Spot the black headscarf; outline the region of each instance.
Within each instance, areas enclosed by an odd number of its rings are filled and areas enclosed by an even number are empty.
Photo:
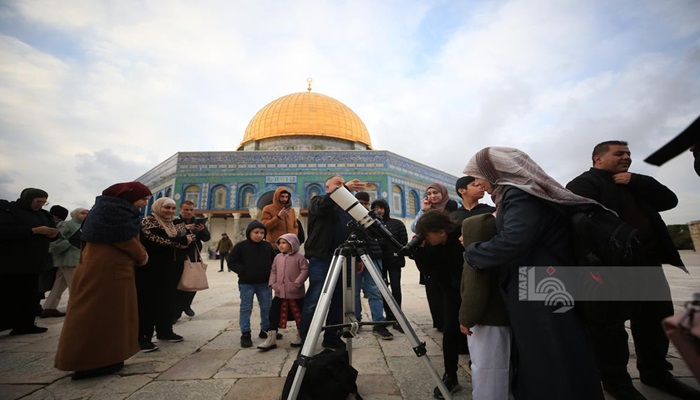
[[[31,209],[31,204],[34,199],[39,198],[48,198],[48,193],[44,190],[33,188],[25,188],[21,193],[19,198],[16,203],[22,208]]]

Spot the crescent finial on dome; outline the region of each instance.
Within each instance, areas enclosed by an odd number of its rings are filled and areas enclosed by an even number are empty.
[[[307,78],[308,87],[307,88],[308,92],[311,92],[312,89],[311,84],[313,80],[312,78]]]

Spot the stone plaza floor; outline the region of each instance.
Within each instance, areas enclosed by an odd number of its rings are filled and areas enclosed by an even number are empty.
[[[140,353],[127,360],[124,369],[115,375],[72,382],[70,373],[53,369],[55,351],[64,318],[37,319],[37,325],[50,328],[47,333],[35,335],[9,336],[7,331],[0,333],[0,399],[125,399],[136,400],[219,399],[272,400],[280,397],[285,378],[299,351],[288,346],[295,333],[294,323],[286,330],[276,349],[263,353],[255,348],[264,339],[258,339],[259,321],[257,304],[253,312],[254,348],[242,349],[239,342],[238,309],[240,303],[236,275],[228,272],[218,272],[219,260],[210,260],[208,271],[210,289],[197,293],[193,305],[196,315],[192,317],[183,316],[174,327],[175,332],[186,337],[182,343],[166,343],[154,341],[161,349],[151,353]],[[357,381],[360,395],[369,400],[430,399],[435,384],[424,364],[413,352],[408,337],[390,328],[395,338],[390,341],[381,340],[372,334],[371,328],[365,326],[358,339],[353,340],[353,366],[360,371]],[[433,329],[423,287],[418,284],[418,271],[409,260],[402,277],[403,311],[421,340],[427,343],[428,356],[438,373],[442,376],[441,333]],[[687,265],[692,266],[690,276],[671,266],[664,267],[673,291],[676,310],[680,311],[685,300],[690,299],[692,292],[700,290],[700,254],[685,250],[682,255]],[[454,399],[471,399],[469,356],[459,356],[459,380],[464,389],[454,394]],[[638,389],[649,399],[665,400],[674,398],[640,383],[632,355],[628,368]],[[672,346],[668,358],[674,366],[674,374],[695,387],[700,387],[676,352]],[[363,299],[364,320],[370,320],[367,300]],[[59,309],[65,310],[68,294],[64,293]]]

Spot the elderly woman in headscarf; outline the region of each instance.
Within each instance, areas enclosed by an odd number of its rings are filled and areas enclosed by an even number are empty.
[[[143,219],[141,231],[141,241],[149,255],[149,261],[145,268],[137,270],[136,283],[138,295],[139,329],[138,337],[140,346],[143,352],[155,351],[159,348],[152,342],[154,328],[159,341],[176,342],[181,342],[183,337],[173,332],[173,324],[172,311],[176,288],[178,283],[176,279],[177,266],[178,258],[176,253],[177,249],[186,249],[196,235],[186,233],[187,229],[184,223],[173,224],[177,208],[174,199],[163,197],[156,200],[152,206],[152,214]]]
[[[470,243],[465,252],[465,261],[475,269],[500,268],[500,284],[510,319],[517,351],[513,393],[515,398],[536,399],[603,399],[600,382],[593,358],[591,345],[581,322],[573,311],[562,312],[560,306],[548,305],[542,300],[522,298],[527,297],[528,289],[535,294],[535,288],[518,289],[521,282],[527,284],[531,266],[566,266],[575,265],[571,222],[557,207],[596,203],[590,200],[574,194],[563,187],[547,174],[525,153],[514,148],[490,147],[480,150],[468,163],[463,173],[476,177],[478,182],[492,196],[497,208],[497,233],[490,241]]]
[[[70,290],[75,269],[79,261],[81,244],[80,229],[81,225],[88,213],[88,209],[84,208],[77,208],[70,212],[71,219],[61,224],[59,228],[60,234],[57,240],[51,243],[49,249],[53,258],[53,264],[57,269],[53,285],[49,294],[44,303],[41,318],[61,317],[66,314],[56,309],[63,293],[66,289]]]
[[[436,267],[431,261],[432,258],[429,253],[419,249],[413,257],[420,272],[420,279],[419,283],[425,285],[426,296],[434,328],[442,332],[444,323],[444,316],[442,293],[439,288],[436,280],[432,278],[431,270]],[[440,183],[436,182],[431,182],[426,189],[426,195],[421,202],[421,209],[416,216],[411,225],[411,229],[415,234],[417,222],[425,212],[433,210],[449,212],[455,211],[458,207],[457,202],[449,198],[449,193],[447,187]]]
[[[134,281],[135,267],[145,265],[149,257],[139,239],[141,220],[139,208],[146,205],[151,194],[149,188],[138,182],[126,182],[113,185],[103,191],[101,196],[97,196],[93,207],[84,221],[81,233],[82,249],[79,262],[74,272],[66,315],[55,358],[55,367],[60,370],[76,372],[71,376],[75,380],[115,373],[124,366],[124,361],[139,351],[136,337],[138,329],[136,292]]]
[[[46,265],[50,256],[48,252],[50,241],[57,237],[58,232],[49,213],[41,208],[47,203],[48,194],[43,189],[27,188],[22,191],[19,199],[15,203],[0,199],[0,250],[3,257],[0,273],[0,304],[6,307],[0,320],[0,331],[12,328],[11,335],[34,334],[46,332],[47,328],[39,327],[34,324],[37,302],[36,297],[39,275]]]

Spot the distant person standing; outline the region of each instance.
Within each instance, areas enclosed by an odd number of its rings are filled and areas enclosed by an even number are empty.
[[[295,212],[292,206],[290,189],[283,187],[279,187],[274,191],[272,203],[263,208],[262,213],[261,221],[267,229],[266,240],[278,251],[276,241],[283,234],[288,233],[292,233],[296,235],[299,233]]]
[[[57,269],[54,284],[44,304],[44,309],[40,318],[60,317],[65,316],[65,313],[58,311],[57,307],[63,293],[66,289],[70,290],[75,269],[80,259],[81,239],[81,235],[80,228],[82,223],[88,215],[88,210],[84,208],[76,208],[70,213],[71,219],[67,221],[59,228],[60,232],[58,239],[51,243],[49,248],[53,258],[53,264]]]
[[[83,225],[81,238],[84,243],[80,260],[74,273],[66,316],[58,343],[55,360],[55,368],[65,371],[75,371],[71,379],[77,380],[114,373],[123,367],[124,361],[139,352],[138,333],[138,313],[135,280],[135,269],[147,264],[148,254],[140,242],[141,216],[139,209],[147,204],[151,194],[149,188],[139,182],[124,182],[110,186],[98,196]]]
[[[188,234],[193,234],[195,238],[186,249],[182,249],[177,252],[178,260],[177,269],[178,267],[177,278],[178,283],[182,275],[182,271],[185,257],[194,262],[201,261],[201,251],[203,247],[202,242],[208,242],[211,238],[209,231],[203,223],[198,223],[194,215],[195,206],[192,201],[186,200],[180,204],[180,216],[173,221],[174,225],[184,224]],[[193,300],[197,292],[195,291],[188,292],[175,289],[174,310],[174,320],[179,319],[183,311],[188,316],[193,317],[195,313],[191,306]]]
[[[229,253],[234,246],[231,240],[226,233],[222,233],[221,238],[217,244],[216,251],[219,256],[220,260],[220,268],[219,272],[223,272],[224,268],[224,264],[228,258]],[[228,271],[233,272],[230,266],[228,266]]]
[[[597,201],[618,214],[622,220],[639,231],[639,238],[644,252],[642,265],[650,267],[655,266],[659,267],[658,284],[669,287],[660,264],[667,263],[683,268],[683,263],[673,243],[659,212],[674,208],[678,203],[678,198],[672,191],[651,177],[628,171],[632,161],[630,150],[626,141],[606,141],[595,146],[592,155],[592,167],[567,184],[567,188],[580,195]],[[670,371],[672,366],[666,359],[669,347],[669,340],[662,328],[661,321],[674,313],[671,297],[664,301],[646,301],[605,303],[606,311],[613,309],[613,314],[621,316],[615,320],[590,325],[597,362],[605,390],[618,399],[642,399],[643,395],[636,390],[627,369],[629,354],[628,335],[625,326],[625,320],[629,320],[637,357],[637,366],[641,382],[683,399],[700,399],[700,392],[673,377]]]
[[[4,258],[3,266],[0,270],[0,304],[6,306],[0,324],[0,331],[11,329],[10,335],[34,334],[46,332],[47,328],[39,327],[34,324],[37,303],[36,299],[39,274],[46,265],[50,256],[48,252],[50,241],[58,236],[59,232],[48,212],[42,209],[48,198],[48,193],[40,189],[28,188],[23,190],[18,200],[11,202],[0,199],[0,248]]]

